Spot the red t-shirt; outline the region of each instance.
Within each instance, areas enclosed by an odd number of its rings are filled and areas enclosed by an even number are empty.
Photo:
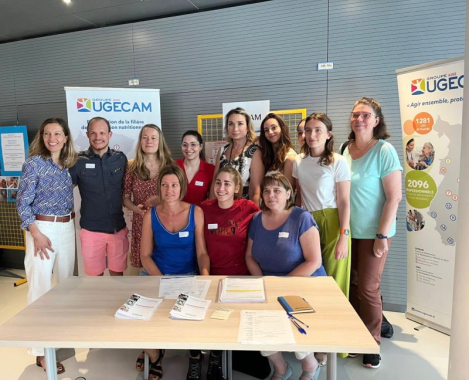
[[[234,200],[233,205],[227,209],[223,209],[218,206],[218,202],[216,199],[202,202],[200,206],[204,212],[205,217],[204,226],[204,234],[208,252],[210,259],[210,275],[245,275],[249,274],[245,261],[245,256],[249,226],[253,216],[259,209],[253,202],[245,199]]]
[[[184,166],[184,159],[180,159],[176,161],[176,162],[183,171],[186,176],[187,186],[187,192],[183,200],[184,201],[191,204],[200,205],[200,203],[208,198],[209,193],[215,169],[214,165],[208,163],[202,160],[200,162],[199,169],[190,182],[187,181],[187,177]]]

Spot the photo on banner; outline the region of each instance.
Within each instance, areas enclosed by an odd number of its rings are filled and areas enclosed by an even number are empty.
[[[403,135],[404,170],[405,176],[407,244],[408,266],[407,317],[446,333],[450,333],[451,323],[452,303],[458,206],[464,75],[464,62],[462,57],[403,69],[397,71],[401,119]]]
[[[65,87],[67,106],[68,122],[75,145],[77,151],[89,149],[89,141],[86,134],[88,121],[92,118],[98,116],[107,119],[111,125],[112,136],[109,142],[109,148],[121,151],[130,159],[134,158],[135,148],[137,144],[140,130],[146,124],[155,124],[162,129],[161,118],[160,89],[108,88]],[[80,275],[84,274],[84,266],[81,254],[81,244],[78,232],[79,228],[81,199],[77,186],[74,190],[74,206],[76,213],[75,225],[77,230],[76,234],[78,271]],[[129,232],[129,242],[131,238],[131,228],[132,212],[124,208],[124,214]]]

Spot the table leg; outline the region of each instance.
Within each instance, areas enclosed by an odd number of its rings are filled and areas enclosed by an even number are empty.
[[[56,359],[56,353],[55,348],[45,348],[45,363],[47,370],[46,372],[47,380],[57,380]]]
[[[149,376],[150,365],[149,361],[149,357],[147,353],[145,351],[144,360],[144,371],[143,378],[144,380],[148,380]]]
[[[227,352],[227,375],[226,380],[232,380],[232,351],[230,350],[228,351]]]
[[[229,380],[227,370],[227,357],[228,351],[223,350],[222,353],[222,372],[226,380]]]
[[[328,356],[327,367],[327,380],[336,380],[337,378],[337,354],[335,353],[328,353],[327,356]]]

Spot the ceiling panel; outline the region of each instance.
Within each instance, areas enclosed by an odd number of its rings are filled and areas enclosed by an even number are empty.
[[[156,17],[168,16],[168,15],[186,12],[190,12],[195,10],[195,8],[192,4],[185,0],[160,1],[140,1],[135,4],[128,4],[106,8],[105,11],[100,10],[96,10],[76,13],[76,15],[99,26],[103,26],[120,23],[134,21]]]
[[[61,0],[0,0],[0,43],[10,42],[18,40],[93,28],[152,19],[187,13],[193,13],[221,7],[242,5],[270,0],[130,0],[74,0],[68,5]]]

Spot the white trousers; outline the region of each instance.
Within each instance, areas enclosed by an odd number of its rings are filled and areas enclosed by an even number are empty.
[[[46,259],[42,260],[39,254],[35,256],[34,239],[29,231],[26,232],[26,239],[25,270],[29,288],[27,299],[28,306],[52,288],[52,275],[57,284],[66,278],[73,275],[75,259],[75,230],[74,219],[65,223],[40,221],[35,221],[40,232],[49,238],[54,252],[48,251],[50,259]],[[44,356],[44,348],[32,348],[29,353],[35,356]]]

